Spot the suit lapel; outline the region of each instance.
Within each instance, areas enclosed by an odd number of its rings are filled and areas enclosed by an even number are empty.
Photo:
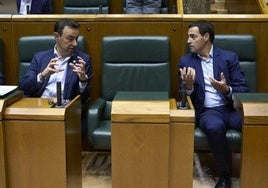
[[[220,66],[221,66],[220,57],[218,50],[215,46],[213,52],[213,68],[214,78],[218,80],[220,80],[220,75],[221,71]]]
[[[72,58],[73,57],[71,57],[68,62],[67,67],[67,69],[65,81],[64,92],[64,97],[67,98],[69,92],[70,93],[71,93],[70,89],[70,85],[72,85],[71,83],[75,82],[76,78],[76,73],[74,73],[72,68],[69,65],[69,63]]]
[[[196,80],[201,83],[199,84],[202,86],[202,90],[205,91],[205,85],[204,81],[203,70],[201,64],[201,60],[195,53],[195,58],[193,60],[196,71]]]

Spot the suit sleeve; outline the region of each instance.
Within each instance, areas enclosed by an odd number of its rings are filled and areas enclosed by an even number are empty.
[[[24,93],[24,95],[31,97],[40,97],[42,92],[41,90],[46,83],[45,81],[42,83],[38,83],[37,80],[37,76],[41,71],[42,68],[48,64],[46,63],[43,67],[39,66],[39,64],[42,64],[44,60],[42,60],[43,58],[37,55],[36,54],[31,62],[27,72],[22,78],[19,83],[19,87]]]

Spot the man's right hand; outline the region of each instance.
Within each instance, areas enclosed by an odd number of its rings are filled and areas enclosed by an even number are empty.
[[[184,68],[180,68],[180,72],[181,78],[186,84],[186,88],[187,90],[191,90],[195,81],[195,69],[194,69],[191,67],[182,67]]]
[[[45,69],[43,69],[45,70],[41,72],[42,76],[42,77],[46,77],[52,74],[57,73],[65,70],[63,69],[58,67],[58,60],[61,58],[59,57],[54,57],[56,58],[52,58]]]

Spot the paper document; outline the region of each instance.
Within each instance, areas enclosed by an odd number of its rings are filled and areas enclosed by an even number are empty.
[[[1,97],[17,89],[18,87],[19,86],[7,85],[1,85],[0,88],[0,97]]]

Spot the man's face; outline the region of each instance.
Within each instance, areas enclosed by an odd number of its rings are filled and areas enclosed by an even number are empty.
[[[201,53],[204,49],[206,45],[206,44],[209,40],[209,35],[207,32],[203,37],[200,33],[198,27],[190,27],[188,31],[188,38],[187,42],[189,46],[190,51],[193,53]]]
[[[65,57],[70,56],[72,55],[77,45],[77,39],[79,35],[79,31],[78,29],[74,29],[68,26],[67,26],[62,30],[62,34],[61,37],[59,33],[54,33],[55,38],[56,40],[56,44],[57,50],[60,54],[60,55]]]

